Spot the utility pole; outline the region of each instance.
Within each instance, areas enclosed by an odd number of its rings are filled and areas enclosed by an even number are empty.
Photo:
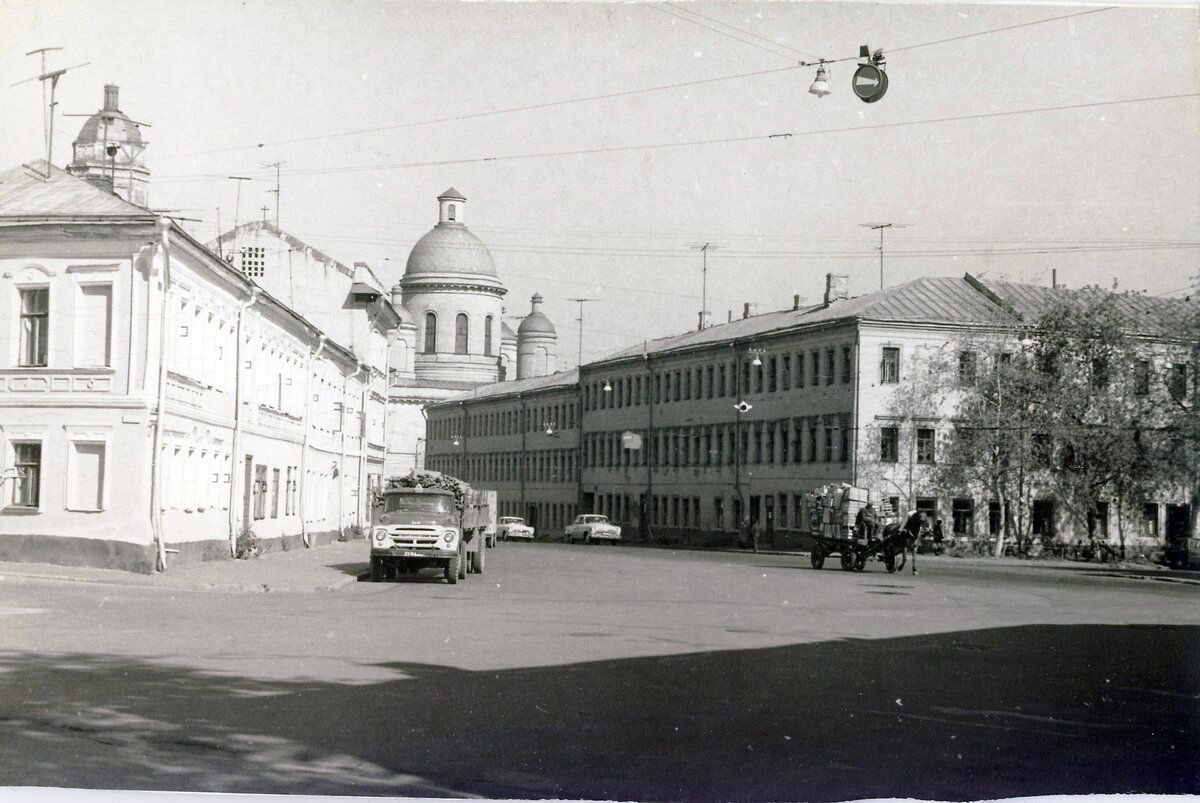
[[[699,329],[703,329],[708,326],[707,319],[708,312],[707,307],[707,254],[710,250],[716,250],[724,246],[719,244],[710,242],[702,243],[688,243],[687,247],[702,252],[702,303],[699,320]]]
[[[54,108],[57,104],[56,97],[56,89],[59,78],[69,70],[84,66],[91,62],[83,63],[53,71],[46,71],[45,56],[46,52],[51,51],[62,50],[62,47],[48,47],[28,51],[26,55],[40,54],[41,64],[41,73],[37,76],[14,83],[13,87],[30,81],[37,80],[42,82],[43,98],[43,104],[48,107],[44,115],[44,128],[46,144],[46,171],[45,180],[49,181],[51,174],[52,150],[54,122]],[[50,81],[50,92],[48,105],[46,103],[46,81]]]
[[[280,207],[281,188],[280,177],[280,166],[286,162],[277,161],[265,164],[264,167],[273,167],[275,170],[275,189],[267,191],[276,195],[275,204],[275,225],[278,229],[281,217],[279,213]]]
[[[864,227],[879,231],[880,237],[879,251],[880,255],[880,290],[884,289],[884,230],[890,228],[908,228],[914,224],[900,223],[863,223],[858,226]]]
[[[583,307],[584,303],[595,300],[594,298],[570,298],[567,300],[579,303],[579,316],[577,320],[579,321],[579,347],[577,363],[577,368],[581,368],[582,364],[583,327]]]

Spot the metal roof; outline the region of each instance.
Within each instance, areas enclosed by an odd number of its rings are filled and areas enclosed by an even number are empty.
[[[51,166],[49,178],[46,178],[46,160],[36,160],[0,173],[0,218],[66,218],[75,219],[102,216],[106,218],[130,218],[150,219],[156,216],[148,210],[130,203],[116,195],[99,188],[56,167]]]
[[[431,406],[438,406],[442,404],[453,404],[466,400],[477,401],[493,398],[571,387],[578,383],[578,369],[572,369],[547,375],[517,380],[509,380],[476,387],[472,392],[455,396]]]

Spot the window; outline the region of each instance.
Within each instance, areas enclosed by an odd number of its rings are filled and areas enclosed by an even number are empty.
[[[935,463],[935,430],[930,428],[921,428],[916,430],[917,448],[917,463],[930,464]]]
[[[1168,389],[1173,399],[1178,400],[1183,400],[1187,394],[1187,364],[1181,363],[1175,363],[1169,367],[1167,382]]]
[[[853,366],[852,352],[850,346],[842,346],[842,383],[850,383],[852,378]]]
[[[840,426],[840,458],[841,462],[848,462],[850,454],[850,440],[849,442],[850,431],[847,425]]]
[[[952,526],[954,535],[972,535],[974,531],[973,524],[973,500],[969,498],[954,498],[952,502]]]
[[[424,353],[429,354],[434,354],[437,350],[437,317],[435,313],[431,312],[426,312],[425,320]]]
[[[971,385],[975,384],[977,377],[977,356],[975,351],[962,351],[959,353],[958,376],[960,385]]]
[[[833,462],[833,428],[827,425],[824,429],[824,462],[828,463]]]
[[[12,506],[38,508],[40,498],[41,442],[32,443],[14,443],[14,463],[18,476],[14,482],[11,502]]]
[[[43,367],[47,365],[48,343],[48,288],[20,289],[20,340],[19,365],[25,367]]]
[[[880,369],[880,384],[891,384],[899,382],[899,348],[895,347],[883,347]]]
[[[717,396],[723,398],[726,394],[727,376],[726,365],[722,363],[718,368],[718,389]]]
[[[252,490],[253,498],[253,516],[255,520],[260,520],[266,518],[267,474],[267,467],[263,465],[255,465],[255,478]]]
[[[469,329],[468,316],[464,313],[460,313],[456,316],[455,323],[455,354],[468,354],[468,339]]]
[[[103,488],[105,465],[105,444],[101,442],[72,442],[69,457],[68,509],[82,511],[98,511],[103,509]]]
[[[796,387],[801,388],[805,386],[805,357],[804,353],[796,353]]]
[[[256,278],[265,276],[265,254],[266,250],[264,247],[250,246],[240,248],[241,270],[248,277]]]
[[[988,505],[988,527],[989,535],[996,536],[1000,534],[1002,525],[1001,504],[997,501],[990,501]]]
[[[809,426],[808,451],[808,462],[816,462],[817,458],[817,428],[815,424]]]
[[[820,385],[820,353],[817,349],[810,352],[811,374],[811,383],[814,387]]]
[[[714,498],[714,519],[716,530],[723,530],[725,526],[725,499],[719,496]]]
[[[826,365],[825,377],[827,385],[832,385],[835,380],[835,352],[833,348],[827,348],[825,353],[826,359]]]
[[[271,518],[278,518],[279,512],[280,486],[280,477],[281,473],[280,469],[276,468],[272,470],[272,487]]]
[[[880,427],[880,461],[894,463],[898,461],[898,427]]]
[[[768,392],[775,393],[778,389],[777,385],[778,369],[778,359],[774,355],[769,358],[768,381]]]
[[[1147,360],[1142,360],[1137,363],[1135,370],[1134,387],[1136,395],[1144,396],[1149,395],[1150,391],[1151,363]]]
[[[74,315],[74,363],[76,367],[102,367],[110,365],[111,304],[112,288],[111,284],[80,285]]]
[[[711,400],[714,396],[714,391],[713,387],[714,383],[714,367],[710,365],[711,366],[707,366],[707,376],[705,397]]]
[[[452,222],[456,221],[456,204],[452,203],[448,205],[448,220]]]
[[[782,357],[781,364],[781,373],[780,382],[782,391],[790,391],[790,378],[791,354],[786,354]]]
[[[1143,531],[1144,535],[1157,538],[1159,533],[1158,518],[1158,503],[1147,503],[1143,505],[1142,519],[1143,517]]]
[[[487,356],[493,356],[493,316],[489,315],[485,317],[484,330],[484,354]]]

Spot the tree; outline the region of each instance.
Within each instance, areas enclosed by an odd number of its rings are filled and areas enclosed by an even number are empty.
[[[1187,489],[1191,510],[1190,533],[1194,536],[1200,532],[1200,300],[1189,298],[1174,303],[1167,330],[1169,345],[1168,360],[1156,374],[1158,395],[1164,399],[1163,434],[1159,445],[1169,478]],[[1187,386],[1189,377],[1192,385],[1190,394]]]

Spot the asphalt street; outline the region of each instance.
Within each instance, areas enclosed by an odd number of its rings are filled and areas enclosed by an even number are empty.
[[[838,800],[875,797],[958,799],[1101,792],[1200,793],[1200,588],[1148,573],[1032,563],[1018,565],[921,558],[921,575],[888,574],[875,562],[863,573],[812,569],[801,556],[653,550],[627,547],[508,543],[488,552],[487,573],[452,586],[427,577],[382,583],[352,582],[365,565],[331,549],[326,570],[349,581],[323,590],[273,592],[141,585],[5,575],[0,584],[0,785],[322,794],[649,800]]]

